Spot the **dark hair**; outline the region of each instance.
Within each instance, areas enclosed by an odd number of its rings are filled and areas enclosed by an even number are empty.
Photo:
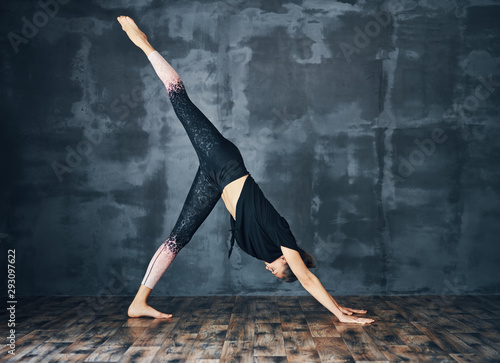
[[[299,247],[298,251],[303,261],[307,268],[314,268],[317,266],[316,265],[314,257],[300,248]],[[285,269],[283,272],[283,276],[282,280],[285,282],[289,283],[293,282],[297,280],[297,278],[292,271],[288,264],[285,265]]]

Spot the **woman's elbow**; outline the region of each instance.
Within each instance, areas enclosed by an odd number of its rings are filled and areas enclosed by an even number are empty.
[[[307,289],[309,287],[316,285],[319,280],[318,279],[314,274],[309,271],[307,271],[309,272],[304,274],[301,276],[297,276],[298,279],[302,286]]]

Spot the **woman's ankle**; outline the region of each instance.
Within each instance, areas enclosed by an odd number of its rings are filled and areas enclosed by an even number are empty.
[[[146,302],[152,290],[152,289],[142,284],[141,284],[139,289],[137,292],[135,297],[134,298],[133,303],[142,304],[146,304]]]
[[[146,54],[144,55],[148,56],[156,50],[148,43],[141,47],[141,50]]]

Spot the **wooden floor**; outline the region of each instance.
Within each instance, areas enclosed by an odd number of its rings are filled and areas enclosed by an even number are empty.
[[[131,297],[44,297],[19,299],[16,309],[16,356],[8,355],[8,346],[1,350],[0,361],[71,362],[93,361],[152,362],[363,362],[500,362],[500,296],[398,296],[338,297],[336,301],[347,307],[368,309],[368,315],[377,321],[369,326],[342,324],[311,297],[151,297],[149,302],[160,310],[174,314],[173,319],[163,320],[144,318],[129,319],[125,314]],[[2,347],[6,343],[8,317],[2,309],[1,322]]]

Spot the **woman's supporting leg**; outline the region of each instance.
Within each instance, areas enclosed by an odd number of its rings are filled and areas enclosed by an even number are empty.
[[[213,209],[215,205],[220,198],[220,195],[217,188],[206,175],[206,174],[199,169],[187,197],[179,217],[169,237],[158,249],[151,261],[141,284],[153,289],[170,264],[180,251],[191,239],[194,234]]]
[[[129,317],[149,316],[157,318],[166,318],[171,316],[161,313],[149,306],[146,301],[151,291],[155,286],[158,281],[168,268],[181,249],[189,242],[194,234],[213,209],[220,197],[218,189],[204,172],[199,168],[187,197],[179,217],[169,237],[158,249],[151,260],[149,264],[139,290],[128,310]]]

